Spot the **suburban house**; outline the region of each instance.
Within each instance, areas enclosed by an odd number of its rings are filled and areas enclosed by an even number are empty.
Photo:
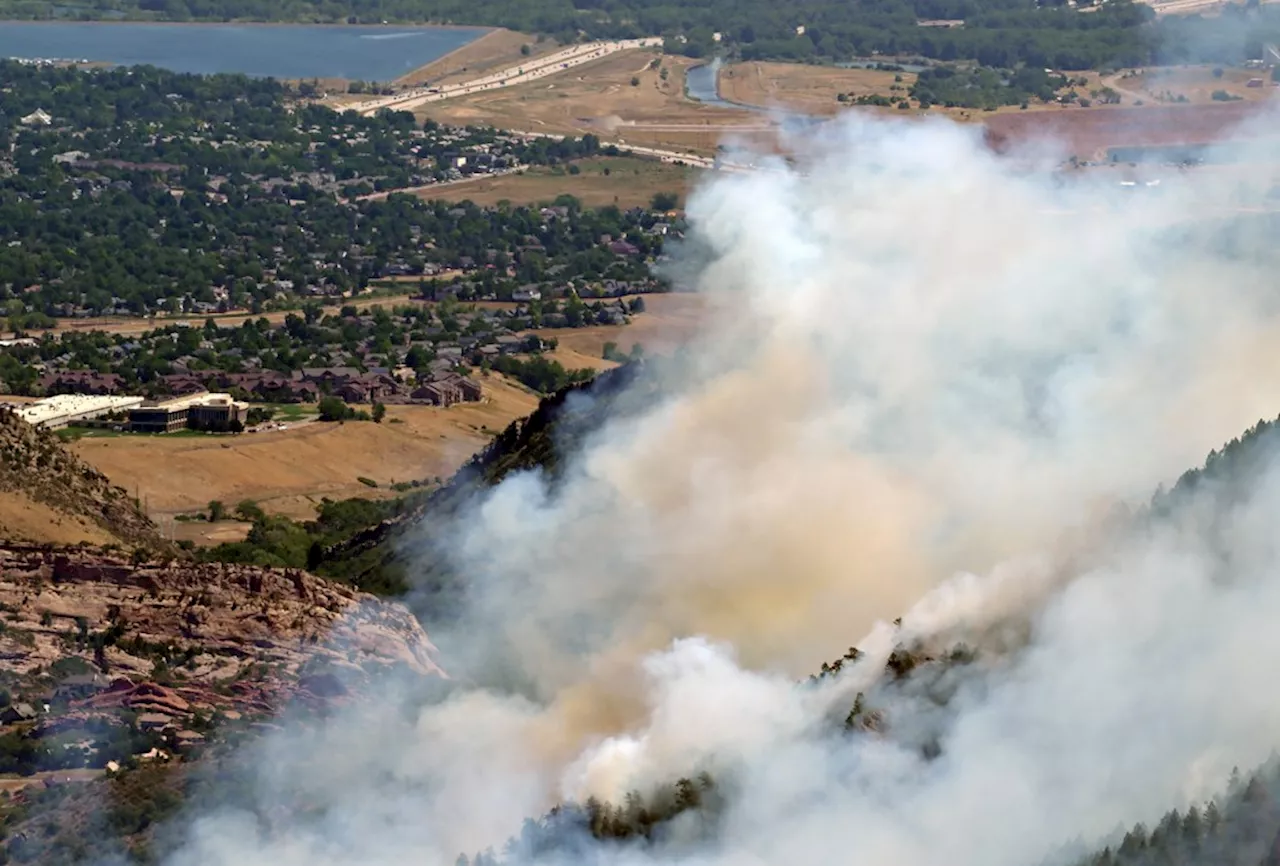
[[[476,402],[482,398],[482,387],[473,380],[454,373],[437,374],[430,381],[411,392],[412,399],[434,405],[445,407],[464,402]]]

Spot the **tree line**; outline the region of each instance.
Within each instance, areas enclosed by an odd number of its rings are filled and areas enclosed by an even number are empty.
[[[759,0],[547,0],[533,4],[518,0],[195,0],[100,0],[78,10],[80,17],[95,18],[108,14],[174,21],[278,21],[364,24],[395,23],[445,23],[498,26],[551,36],[563,42],[659,35],[669,37],[668,49],[698,57],[726,50],[747,59],[837,61],[874,55],[914,55],[943,61],[972,60],[994,67],[1032,66],[1073,70],[1143,65],[1155,62],[1234,62],[1247,56],[1261,56],[1261,44],[1272,39],[1279,19],[1250,0],[1246,9],[1210,18],[1172,16],[1157,22],[1148,6],[1129,0],[1082,0],[1073,7],[1064,0],[810,0],[801,6]],[[18,17],[66,16],[51,0],[0,0],[0,13]],[[964,20],[960,28],[920,27],[918,21]],[[1248,29],[1238,27],[1238,15],[1252,15]]]

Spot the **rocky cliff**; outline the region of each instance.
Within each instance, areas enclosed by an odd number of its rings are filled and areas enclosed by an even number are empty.
[[[94,681],[160,682],[190,703],[225,709],[271,712],[290,699],[332,696],[378,672],[395,668],[423,676],[443,676],[429,638],[407,609],[301,572],[214,563],[138,564],[100,551],[0,545],[0,664],[19,695],[60,688],[53,670],[91,670]]]

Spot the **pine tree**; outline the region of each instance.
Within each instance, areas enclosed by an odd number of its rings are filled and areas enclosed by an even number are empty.
[[[1182,821],[1181,829],[1184,842],[1193,846],[1197,845],[1203,834],[1204,828],[1199,809],[1193,805],[1189,809]]]
[[[682,778],[677,782],[676,807],[678,811],[698,808],[702,800],[701,793],[693,781],[687,778]]]
[[[1126,833],[1118,852],[1123,858],[1134,858],[1146,850],[1148,834],[1144,824],[1138,823],[1133,829]]]
[[[1210,801],[1206,807],[1204,815],[1204,825],[1209,835],[1216,834],[1220,827],[1222,822],[1222,818],[1220,810],[1216,801]]]

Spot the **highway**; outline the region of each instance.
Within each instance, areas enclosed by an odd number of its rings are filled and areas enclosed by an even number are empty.
[[[424,104],[522,84],[570,69],[620,51],[661,46],[663,40],[659,36],[641,39],[595,42],[572,46],[550,54],[508,67],[462,83],[435,87],[424,85],[389,96],[381,97],[347,105],[345,109],[354,110],[366,115],[371,115],[382,109],[411,110]]]

